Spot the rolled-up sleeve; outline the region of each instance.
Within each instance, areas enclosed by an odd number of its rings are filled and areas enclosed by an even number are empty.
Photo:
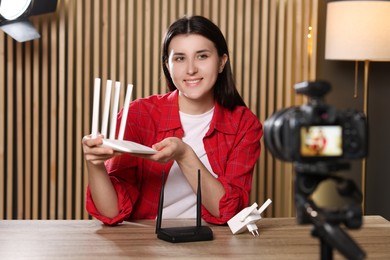
[[[129,155],[122,155],[106,162],[106,167],[110,173],[110,179],[113,185],[117,195],[118,207],[119,214],[113,218],[109,218],[105,216],[100,214],[93,201],[89,187],[87,188],[86,201],[86,208],[89,214],[102,222],[107,225],[115,225],[122,222],[126,219],[130,218],[134,205],[139,195],[139,191],[135,173],[134,169],[130,169],[131,164],[126,165],[126,167],[122,168],[118,165],[125,161],[129,161]]]
[[[209,140],[207,145],[213,171],[218,175],[218,179],[225,189],[225,194],[221,199],[219,204],[220,216],[216,217],[210,214],[207,210],[203,208],[202,216],[205,221],[215,224],[225,224],[231,218],[249,204],[250,193],[252,188],[252,180],[254,168],[258,160],[260,153],[260,140],[262,136],[262,127],[258,119],[251,112],[247,111],[237,122],[237,131],[235,134],[217,133]],[[233,124],[236,122],[233,120]]]

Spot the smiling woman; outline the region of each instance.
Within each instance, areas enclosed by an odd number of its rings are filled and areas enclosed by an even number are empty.
[[[229,57],[226,42],[219,28],[208,19],[201,16],[191,16],[178,19],[169,27],[163,44],[162,64],[171,91],[164,95],[156,95],[136,100],[130,107],[124,138],[153,148],[158,152],[150,155],[142,154],[119,154],[110,149],[100,147],[103,136],[94,137],[90,135],[83,137],[83,148],[89,174],[89,187],[87,208],[89,213],[109,225],[114,225],[125,220],[156,218],[162,172],[168,171],[165,191],[167,199],[164,204],[164,208],[168,208],[169,218],[196,218],[196,193],[198,185],[197,173],[201,171],[202,203],[202,217],[205,221],[216,224],[224,224],[246,206],[249,202],[253,171],[260,153],[260,139],[262,135],[262,127],[258,119],[245,105],[235,87],[234,82],[226,80],[233,78],[230,68]],[[121,112],[118,119],[123,117]]]

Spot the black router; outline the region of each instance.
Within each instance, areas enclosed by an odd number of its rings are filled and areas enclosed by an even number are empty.
[[[197,199],[197,207],[196,226],[182,227],[177,227],[161,228],[164,196],[164,188],[165,172],[163,172],[162,181],[162,186],[160,195],[160,199],[158,209],[158,213],[156,223],[156,230],[157,238],[166,241],[173,243],[189,242],[204,241],[213,240],[213,234],[211,229],[207,226],[201,226],[201,195],[200,174],[200,170],[198,170],[198,176]]]

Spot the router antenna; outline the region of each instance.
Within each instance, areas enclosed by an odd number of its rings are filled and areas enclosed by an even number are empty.
[[[197,224],[196,222],[197,227],[200,227],[201,225],[201,199],[202,201],[201,194],[201,188],[200,173],[200,169],[198,169],[198,179],[197,196],[197,214],[196,218]]]
[[[99,78],[95,78],[94,85],[94,91],[93,108],[92,123],[91,132],[92,130],[91,134],[93,138],[96,138],[98,134],[98,126],[99,114],[100,94],[100,89],[101,79]]]
[[[268,200],[264,203],[263,204],[257,211],[258,211],[258,214],[262,214],[265,209],[272,203],[271,199],[266,199]]]
[[[160,198],[158,206],[158,210],[156,224],[156,235],[161,228],[162,216],[163,205],[164,197],[164,185],[165,175],[165,171],[163,171],[162,174],[162,183],[161,187]]]

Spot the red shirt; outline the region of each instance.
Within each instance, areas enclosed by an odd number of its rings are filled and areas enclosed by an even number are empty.
[[[247,107],[237,106],[233,111],[223,108],[216,103],[213,117],[208,131],[203,139],[205,149],[213,171],[225,189],[225,194],[221,199],[219,205],[220,217],[214,217],[202,206],[202,218],[209,223],[218,224],[224,224],[242,209],[248,206],[252,182],[253,169],[260,153],[260,139],[262,135],[262,127],[258,119]],[[88,213],[106,224],[113,225],[125,220],[148,219],[156,219],[161,184],[161,174],[164,170],[168,174],[173,162],[162,164],[132,156],[128,154],[124,154],[105,161],[106,169],[117,192],[119,212],[118,216],[112,219],[100,215],[93,202],[88,187],[86,206]],[[130,106],[124,139],[150,146],[168,137],[175,137],[182,138],[184,134],[179,117],[178,96],[177,90],[164,95],[156,95],[133,101]],[[120,112],[118,120],[119,123],[122,115]]]

